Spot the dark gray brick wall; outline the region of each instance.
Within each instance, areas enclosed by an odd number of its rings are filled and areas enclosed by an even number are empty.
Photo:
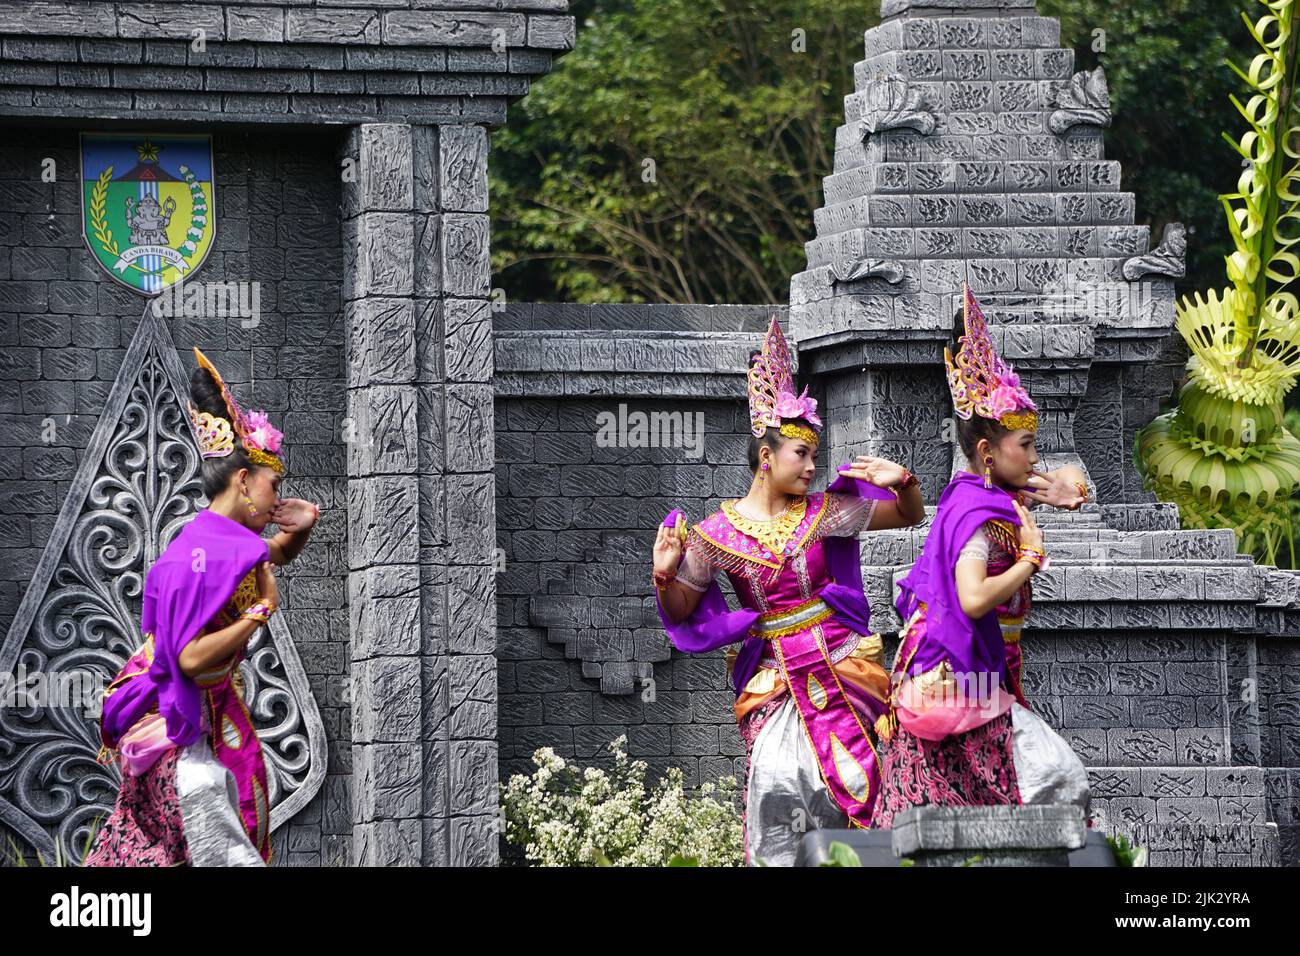
[[[245,330],[240,319],[171,318],[170,331],[187,370],[193,368],[192,345],[211,357],[246,407],[264,407],[285,433],[289,469],[283,493],[320,502],[323,513],[307,550],[280,574],[285,611],[330,740],[328,774],[320,795],[274,836],[278,863],[347,862],[351,830],[349,709],[344,696],[349,640],[345,604],[346,488],[343,444],[337,439],[344,407],[338,167],[339,133],[216,134],[216,243],[196,280],[259,282],[261,323]],[[93,262],[81,236],[77,132],[7,126],[0,134],[0,634],[8,628],[41,554],[142,310],[144,299],[114,282]],[[49,156],[57,163],[58,182],[40,182],[41,162]],[[45,447],[38,435],[47,416],[58,424],[54,443]]]
[[[733,402],[628,401],[628,410],[702,412],[706,420],[705,455],[699,463],[685,459],[681,449],[596,448],[592,440],[598,411],[616,411],[620,400],[506,399],[497,402],[497,542],[503,553],[504,570],[497,575],[500,775],[529,771],[532,751],[543,746],[596,765],[605,765],[605,744],[626,732],[629,752],[647,761],[655,772],[680,765],[690,785],[743,770],[743,751],[736,730],[722,654],[694,658],[671,652],[653,603],[648,567],[655,526],[672,507],[680,507],[696,522],[717,508],[721,499],[745,494],[750,474],[744,460],[748,413]],[[628,694],[602,694],[599,666],[595,678],[583,675],[603,655],[587,642],[597,637],[615,646],[613,657],[641,665]],[[549,628],[535,623],[548,610],[561,625]]]
[[[136,3],[11,0],[0,6],[0,115],[106,117],[154,121],[160,113],[182,120],[272,123],[449,122],[503,124],[508,104],[525,95],[534,76],[550,71],[552,59],[575,46],[576,28],[566,0],[515,0],[469,4],[455,0],[388,0],[333,3],[172,0]]]

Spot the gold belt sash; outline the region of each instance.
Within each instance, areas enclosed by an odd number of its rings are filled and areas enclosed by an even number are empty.
[[[768,640],[783,637],[825,621],[835,612],[822,598],[814,598],[806,602],[778,611],[767,612],[760,615],[750,629],[752,635]]]

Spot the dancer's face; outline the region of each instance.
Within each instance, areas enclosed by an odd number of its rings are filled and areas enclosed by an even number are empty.
[[[1017,489],[1027,487],[1034,467],[1039,461],[1035,443],[1035,431],[1022,428],[1016,429],[1005,435],[997,443],[990,443],[986,438],[980,441],[981,450],[986,444],[993,459],[991,471],[995,481],[1005,487]],[[983,451],[979,450],[980,471],[982,472]]]
[[[260,465],[256,465],[249,469],[241,469],[236,476],[236,486],[242,496],[245,492],[258,512],[254,515],[248,514],[246,504],[241,497],[239,501],[245,508],[243,515],[246,525],[252,529],[259,532],[269,524],[271,512],[278,500],[282,476],[272,469]]]
[[[809,492],[815,471],[814,458],[817,446],[797,438],[786,438],[774,453],[770,448],[760,454],[760,469],[765,456],[771,467],[766,473],[775,490],[782,493],[794,495],[803,495]]]

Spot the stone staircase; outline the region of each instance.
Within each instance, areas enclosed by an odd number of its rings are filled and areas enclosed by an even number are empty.
[[[1053,564],[1035,577],[1034,605],[1023,642],[1025,692],[1035,710],[1066,738],[1088,766],[1093,785],[1092,826],[1110,834],[1121,833],[1150,850],[1152,865],[1294,865],[1295,770],[1262,765],[1260,695],[1245,692],[1261,683],[1255,635],[1293,633],[1300,608],[1300,574],[1261,566],[1237,552],[1231,530],[1182,530],[1173,505],[1085,506],[1077,512],[1035,511]],[[894,632],[902,625],[892,605],[893,585],[919,553],[926,525],[862,536],[864,574],[876,629]]]

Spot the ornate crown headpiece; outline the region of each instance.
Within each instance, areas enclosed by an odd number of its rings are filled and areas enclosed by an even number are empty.
[[[998,354],[989,335],[985,318],[969,287],[963,284],[963,314],[965,331],[956,358],[945,347],[945,361],[950,391],[956,415],[967,420],[975,414],[998,422],[1008,429],[1038,429],[1036,406],[1020,382],[1019,376]]]
[[[768,427],[778,427],[782,436],[800,439],[816,444],[819,439],[817,432],[823,425],[816,413],[817,401],[807,396],[807,386],[797,397],[793,392],[793,360],[787,343],[775,316],[773,316],[760,353],[748,370],[748,392],[752,434],[760,438]],[[812,429],[793,423],[782,424],[782,418],[801,418],[813,425]]]
[[[210,374],[220,389],[228,414],[228,419],[195,409],[191,403],[187,403],[187,409],[198,439],[200,451],[203,458],[224,457],[234,452],[236,438],[253,462],[270,468],[282,475],[285,471],[284,462],[279,455],[283,434],[271,425],[264,410],[243,412],[217,370],[201,351],[195,346],[194,351],[198,364]]]

